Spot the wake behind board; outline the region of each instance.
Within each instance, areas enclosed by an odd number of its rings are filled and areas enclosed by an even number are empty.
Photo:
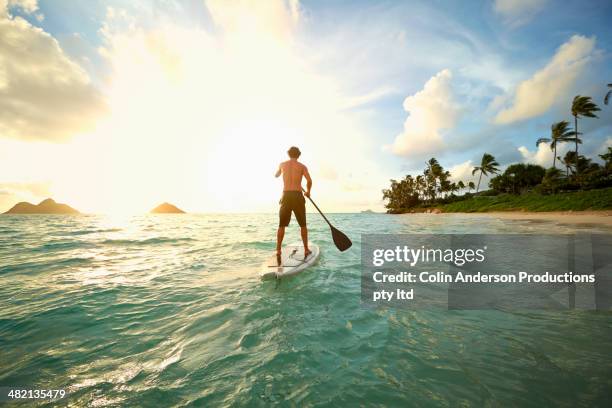
[[[262,266],[260,274],[261,279],[265,280],[290,276],[298,274],[315,263],[318,259],[320,255],[320,248],[315,244],[309,244],[309,249],[313,252],[304,259],[304,249],[302,243],[285,246],[282,251],[281,261],[278,265],[278,260],[275,253],[266,260]]]

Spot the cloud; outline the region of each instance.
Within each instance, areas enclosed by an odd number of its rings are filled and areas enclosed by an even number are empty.
[[[472,175],[472,171],[474,167],[472,160],[468,160],[464,162],[450,167],[449,171],[451,174],[451,181],[455,182],[462,181],[466,184],[470,181],[476,181],[477,177]]]
[[[518,150],[522,156],[523,162],[528,163],[537,164],[546,167],[552,165],[553,153],[550,148],[547,144],[539,144],[536,151],[531,151],[525,146],[520,146]]]
[[[521,146],[517,149],[522,156],[523,162],[528,163],[536,164],[547,168],[552,166],[553,158],[553,152],[550,148],[550,145],[545,143],[540,143],[535,151],[531,151],[525,146]],[[557,145],[557,157],[563,157],[566,152],[574,149],[574,145],[571,143]],[[559,165],[557,159],[557,168]]]
[[[561,103],[568,103],[569,94],[576,81],[594,55],[595,51],[595,37],[588,38],[580,35],[574,35],[565,43],[561,45],[549,63],[530,78],[520,83],[512,96],[503,95],[495,99],[492,106],[503,106],[504,99],[511,100],[511,106],[500,110],[493,121],[498,124],[508,124],[538,116],[546,112],[555,105]]]
[[[612,136],[608,136],[599,147],[596,152],[598,155],[607,153],[608,147],[612,147]]]
[[[404,110],[410,114],[404,123],[404,131],[397,136],[390,149],[394,154],[404,156],[421,156],[440,151],[445,145],[442,131],[452,129],[457,123],[460,117],[461,110],[455,99],[451,85],[452,75],[450,70],[446,69],[441,71],[427,81],[423,89],[415,94],[407,97],[403,104]]]
[[[527,23],[532,20],[533,17],[542,10],[548,1],[549,0],[495,0],[493,6],[494,11],[503,19],[506,24],[512,27],[517,27]]]
[[[12,8],[19,9],[23,12],[27,14],[32,14],[38,10],[38,0],[0,0],[0,15],[6,15],[8,8]]]
[[[91,129],[96,119],[104,109],[104,102],[99,92],[93,87],[87,74],[80,66],[67,57],[55,39],[41,29],[32,25],[23,18],[9,14],[6,1],[0,1],[0,137],[35,140],[62,140]],[[8,6],[18,7],[27,12],[37,11],[36,1],[8,1]]]
[[[0,183],[0,195],[21,195],[32,196],[38,198],[46,197],[50,192],[50,182],[33,182],[29,183],[23,182],[14,182],[12,183]]]
[[[273,1],[241,0],[232,1],[222,0],[207,0],[205,4],[214,22],[228,33],[237,34],[247,34],[256,33],[256,35],[267,34],[284,38],[291,35],[300,17],[300,6],[298,0],[277,0]]]
[[[463,181],[466,187],[470,181],[477,185],[480,178],[480,189],[481,191],[487,188],[489,181],[497,174],[480,175],[480,172],[473,174],[472,173],[475,165],[472,160],[468,160],[464,162],[450,167],[449,170],[451,174],[451,181],[456,182]]]
[[[343,109],[351,109],[370,104],[379,100],[387,96],[397,93],[396,88],[385,86],[387,87],[380,87],[372,90],[364,94],[355,96],[351,96],[346,99],[343,104]]]

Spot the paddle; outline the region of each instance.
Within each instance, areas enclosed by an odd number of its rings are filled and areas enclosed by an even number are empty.
[[[351,240],[342,232],[334,227],[323,213],[312,199],[313,198],[307,197],[310,201],[318,211],[330,227],[334,243],[338,249],[342,252],[350,248],[352,244]],[[305,190],[302,188],[303,192]]]

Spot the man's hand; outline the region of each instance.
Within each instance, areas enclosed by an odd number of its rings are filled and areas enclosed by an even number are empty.
[[[305,191],[304,194],[306,197],[310,198],[310,191]]]

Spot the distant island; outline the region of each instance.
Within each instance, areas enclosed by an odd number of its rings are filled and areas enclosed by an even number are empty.
[[[156,207],[150,211],[150,213],[155,214],[184,214],[185,212],[172,204],[165,202]]]
[[[374,214],[375,212],[369,209],[365,210],[362,210],[361,213],[364,214]]]
[[[49,198],[42,201],[37,205],[32,204],[28,202],[20,202],[4,213],[5,214],[81,214],[77,210],[65,204],[56,203],[53,199]]]

